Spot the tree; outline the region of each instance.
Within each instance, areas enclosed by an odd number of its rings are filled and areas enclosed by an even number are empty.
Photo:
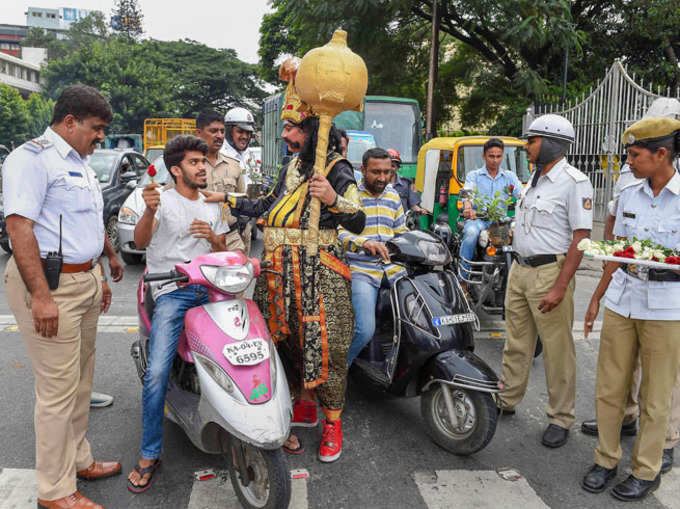
[[[440,21],[440,70],[435,89],[436,112],[440,123],[457,111],[465,128],[505,134],[519,134],[522,112],[533,101],[549,95],[560,97],[565,56],[570,57],[567,96],[576,97],[602,77],[615,58],[623,57],[630,67],[662,88],[677,86],[680,79],[678,60],[680,53],[680,11],[672,0],[438,0]],[[433,0],[347,0],[340,2],[329,0],[273,0],[274,11],[264,18],[261,26],[260,53],[261,76],[273,81],[275,65],[285,53],[302,56],[310,48],[326,43],[337,26],[349,30],[351,48],[365,58],[369,71],[369,92],[412,96],[423,104],[432,15]]]
[[[135,39],[142,35],[143,31],[142,25],[143,15],[138,5],[136,0],[116,0],[115,6],[112,12],[112,25],[114,29],[131,38]]]
[[[29,97],[25,104],[27,109],[28,117],[28,137],[33,138],[40,136],[50,124],[52,119],[55,102],[49,98],[37,93],[33,93]]]
[[[18,91],[8,85],[0,83],[0,143],[8,146],[17,145],[26,141],[29,137],[29,121],[27,108],[25,102]]]
[[[125,36],[113,36],[103,40],[97,40],[83,46],[63,57],[50,62],[42,73],[45,93],[55,99],[65,86],[79,82],[93,86],[103,92],[110,101],[114,112],[114,119],[110,127],[113,132],[141,132],[146,117],[195,117],[202,109],[211,108],[223,111],[231,105],[242,105],[253,108],[265,95],[256,76],[256,66],[239,61],[234,50],[217,50],[192,41],[177,41],[171,42],[148,40],[138,42]]]

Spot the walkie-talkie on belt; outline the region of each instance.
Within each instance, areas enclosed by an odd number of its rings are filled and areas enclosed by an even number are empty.
[[[58,288],[60,275],[63,263],[62,246],[62,214],[59,217],[59,248],[58,252],[48,252],[45,263],[45,274],[50,290],[54,290]]]

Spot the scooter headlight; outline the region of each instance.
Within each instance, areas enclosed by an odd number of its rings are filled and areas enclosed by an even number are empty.
[[[252,263],[248,262],[244,265],[236,266],[220,266],[202,265],[200,268],[203,275],[211,284],[223,291],[232,294],[238,294],[246,289],[254,277],[254,271]]]
[[[237,391],[234,383],[226,372],[216,363],[209,358],[195,352],[192,352],[194,357],[199,365],[205,370],[215,383],[216,383],[227,393],[235,399],[241,402],[245,402],[241,393],[238,389]]]
[[[447,265],[451,260],[450,253],[446,245],[440,242],[433,242],[429,240],[420,240],[418,243],[418,247],[423,253],[429,265]]]
[[[136,225],[138,218],[137,214],[133,210],[129,208],[121,208],[118,215],[118,219],[119,223],[127,224],[132,225]]]

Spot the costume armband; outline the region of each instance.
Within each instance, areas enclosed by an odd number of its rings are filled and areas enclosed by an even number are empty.
[[[347,213],[352,214],[361,210],[361,202],[358,189],[355,184],[350,184],[346,190],[343,197],[337,194],[335,203],[329,208],[332,213]]]

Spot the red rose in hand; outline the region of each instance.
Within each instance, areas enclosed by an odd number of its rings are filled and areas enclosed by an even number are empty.
[[[151,178],[155,177],[157,172],[156,171],[155,167],[153,164],[148,166],[148,173]]]

